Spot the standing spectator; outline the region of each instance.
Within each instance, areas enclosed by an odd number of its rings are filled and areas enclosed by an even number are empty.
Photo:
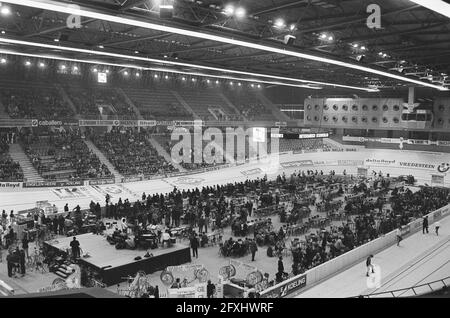
[[[65,213],[69,212],[69,210],[68,203],[66,203],[64,207],[64,212],[67,212]]]
[[[396,231],[397,242],[397,246],[399,246],[400,242],[403,240],[401,230],[401,226],[399,226]]]
[[[283,258],[282,256],[279,256],[278,265],[278,273],[284,274],[282,273],[284,273],[284,269]]]
[[[25,256],[25,252],[23,249],[18,252],[19,256],[19,260],[20,268],[22,276],[24,276],[26,271],[25,270],[25,260],[26,260]],[[18,248],[17,249],[18,251]]]
[[[250,249],[252,257],[252,261],[255,261],[255,255],[257,251],[258,250],[257,245],[254,239],[252,241],[251,239],[250,245]]]
[[[64,235],[64,226],[65,220],[63,216],[61,215],[59,215],[58,220],[59,233],[60,235]]]
[[[435,224],[435,232],[438,237],[439,234],[440,222],[438,221],[436,221]]]
[[[25,234],[22,240],[22,249],[24,250],[27,260],[29,257],[29,252],[28,247],[29,249],[29,244],[28,244],[29,242],[26,234]]]
[[[194,257],[198,258],[198,250],[199,242],[197,238],[197,234],[195,233],[194,233],[190,240],[190,245],[192,249],[193,254],[193,258]]]
[[[73,240],[70,244],[70,246],[72,250],[72,254],[74,259],[76,259],[80,257],[80,244],[78,240],[77,240],[75,236],[74,235]]]
[[[212,280],[208,280],[207,287],[207,298],[213,298],[215,291],[216,287],[215,286],[211,281]]]
[[[57,235],[58,233],[58,221],[57,217],[54,217],[52,221],[52,225],[54,234]]]
[[[371,261],[373,257],[373,255],[368,255],[370,256],[366,259],[366,263],[367,271],[366,276],[369,277],[369,273],[371,272],[374,273],[374,268]]]
[[[424,235],[426,231],[427,235],[429,232],[428,227],[429,229],[428,220],[428,216],[424,216],[423,219],[423,224],[422,222],[423,229],[423,233]]]

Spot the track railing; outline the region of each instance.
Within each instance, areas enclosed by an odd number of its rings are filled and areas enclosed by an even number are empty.
[[[409,291],[413,292],[414,296],[422,295],[427,293],[436,291],[445,287],[450,287],[450,276],[445,278],[431,282],[405,288],[388,291],[377,293],[362,295],[353,298],[373,298],[377,297],[386,298],[390,297],[395,298],[399,297]],[[429,288],[429,291],[426,289],[423,287]]]

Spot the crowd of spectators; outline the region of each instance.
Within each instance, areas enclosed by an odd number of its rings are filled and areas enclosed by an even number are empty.
[[[19,163],[13,161],[8,152],[9,150],[9,145],[14,137],[10,135],[13,133],[9,132],[0,132],[0,182],[17,181],[23,181],[23,173]]]
[[[84,142],[83,137],[78,129],[74,130],[62,130],[30,131],[21,133],[21,142],[27,154],[36,170],[46,179],[67,179],[71,180],[80,179],[84,179],[103,178],[111,176],[111,172],[88,147]]]
[[[91,118],[100,119],[102,115],[114,118],[127,119],[137,119],[137,116],[131,106],[127,104],[121,95],[115,90],[111,88],[99,87],[91,88],[83,87],[67,86],[66,91],[77,109],[77,112],[85,118]]]
[[[6,110],[11,118],[30,119],[47,119],[70,118],[74,116],[73,111],[59,95],[55,89],[43,89],[31,88],[27,89],[17,88],[9,88],[1,91],[1,100]]]
[[[117,129],[115,128],[108,132],[101,134],[90,134],[90,138],[105,155],[108,159],[121,174],[127,176],[134,176],[141,175],[146,176],[177,171],[174,166],[159,155],[148,139],[149,135],[147,131],[141,130],[140,132],[135,129]]]

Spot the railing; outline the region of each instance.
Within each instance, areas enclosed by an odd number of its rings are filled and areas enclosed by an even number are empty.
[[[364,295],[357,296],[351,298],[360,298],[383,297],[392,297],[394,298],[399,297],[409,291],[413,292],[415,296],[422,295],[427,293],[436,291],[445,287],[448,287],[450,282],[450,276],[445,278],[431,282],[423,284],[405,288],[399,289],[383,292]],[[427,287],[431,290],[422,291],[418,293],[416,289]],[[433,287],[436,283],[438,286]]]

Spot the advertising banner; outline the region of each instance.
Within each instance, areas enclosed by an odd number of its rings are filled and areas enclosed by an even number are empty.
[[[297,161],[286,162],[279,164],[284,168],[302,167],[305,166],[313,166],[313,164],[312,160],[299,160]]]
[[[432,184],[443,185],[444,185],[444,176],[442,175],[432,175],[431,182]]]
[[[115,180],[113,179],[115,178],[112,178],[108,179],[103,179],[93,180],[89,180],[88,183],[90,185],[100,185],[109,184],[113,184]]]
[[[11,119],[7,118],[9,119],[0,119],[0,127],[8,127],[6,128],[13,127],[32,127],[32,119]]]
[[[362,160],[338,160],[338,166],[360,166],[364,165],[364,161]]]
[[[254,168],[256,169],[244,170],[246,171],[241,171],[242,174],[246,176],[258,174],[262,173],[262,170],[259,168]]]
[[[156,121],[154,120],[138,120],[138,126],[141,127],[151,127],[156,126]]]
[[[11,189],[18,188],[22,188],[22,182],[0,182],[0,189],[10,188]]]
[[[24,182],[23,185],[24,188],[46,187],[63,187],[80,186],[84,185],[84,181],[82,180],[78,180],[80,181],[53,181],[33,182]]]
[[[272,289],[271,288],[268,292],[264,292],[261,294],[261,298],[279,298],[284,297],[292,293],[297,291],[302,288],[306,286],[307,279],[306,274],[304,274],[291,279],[290,279],[280,284],[276,285],[276,287]]]

